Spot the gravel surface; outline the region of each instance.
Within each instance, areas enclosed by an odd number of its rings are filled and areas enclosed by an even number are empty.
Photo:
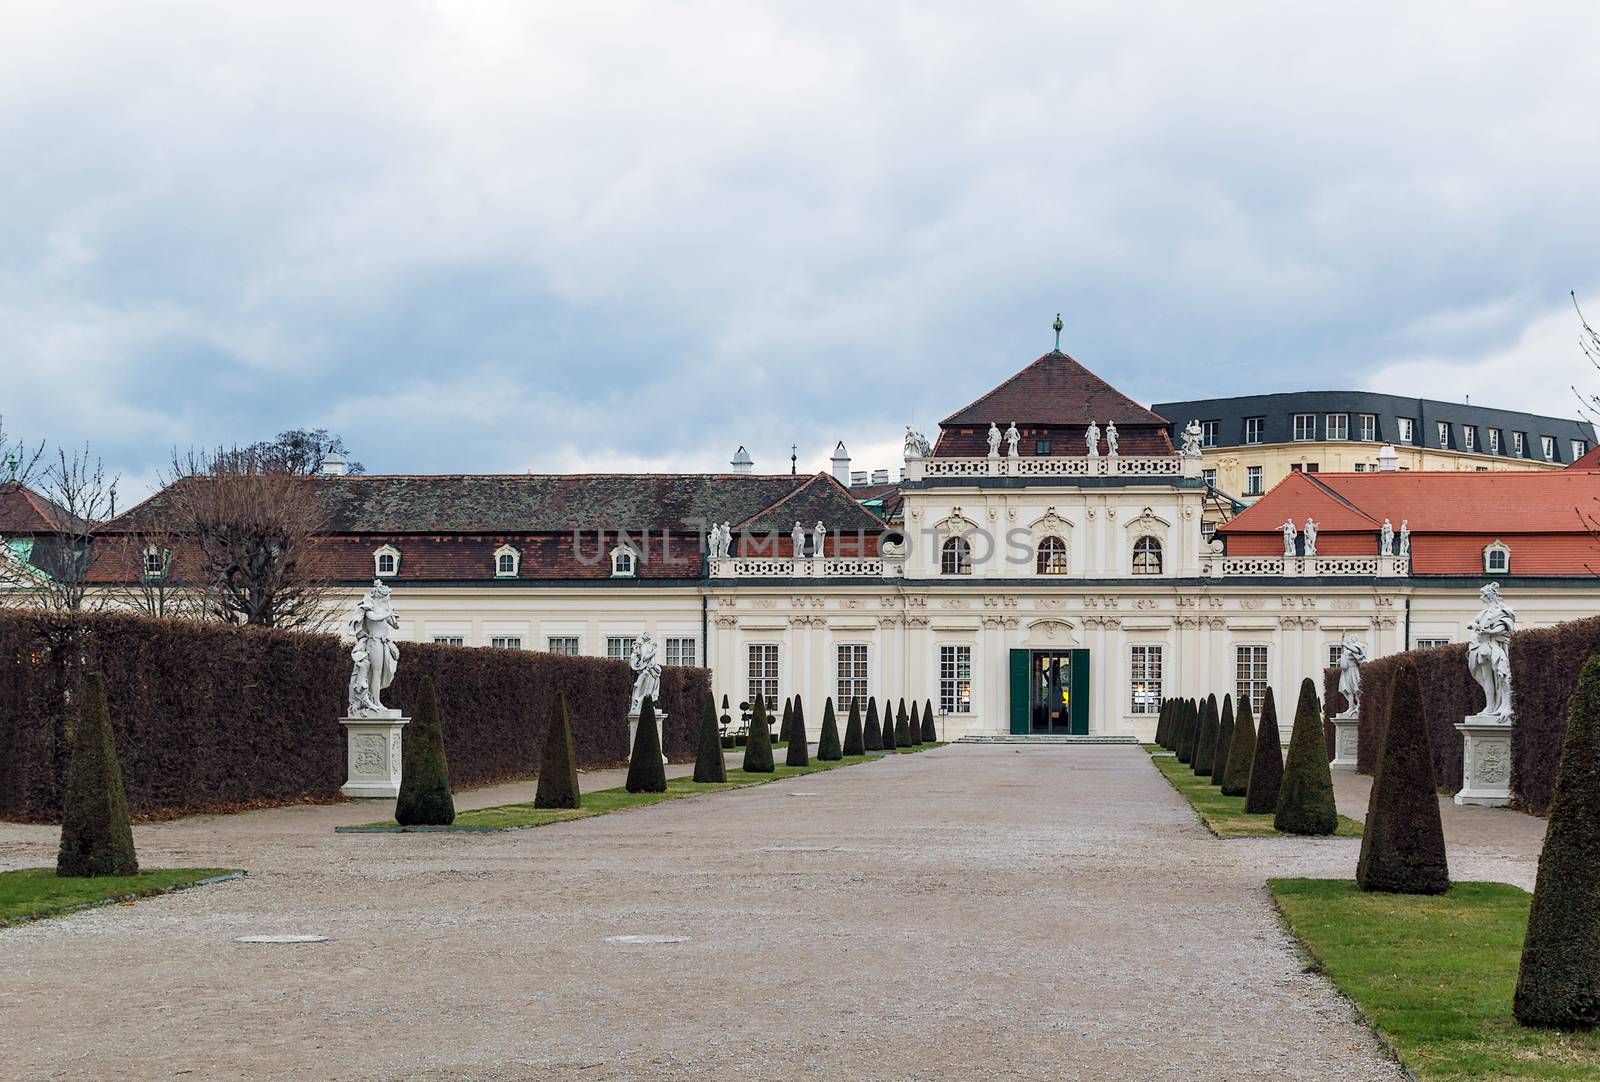
[[[245,866],[249,879],[0,931],[0,1073],[19,1078],[619,1079],[660,1078],[1400,1079],[1402,1074],[1324,980],[1307,975],[1262,886],[1267,873],[1350,874],[1354,841],[1216,841],[1135,747],[955,746],[763,786],[505,835],[333,835],[331,826],[381,818],[382,806],[293,808],[140,826],[135,834],[144,863]],[[54,829],[0,824],[0,867],[50,862]],[[526,783],[466,794],[463,806],[529,798]],[[313,944],[237,944],[237,936],[301,933],[333,937]],[[682,942],[608,942],[615,936],[664,937]]]

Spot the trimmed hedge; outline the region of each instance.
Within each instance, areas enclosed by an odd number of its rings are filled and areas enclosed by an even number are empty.
[[[1590,656],[1600,652],[1600,616],[1513,633],[1509,648],[1515,722],[1512,733],[1511,789],[1514,806],[1540,815],[1549,809],[1567,726],[1568,699],[1576,689],[1583,665]],[[1442,788],[1454,793],[1461,784],[1463,741],[1453,725],[1482,708],[1482,692],[1466,667],[1466,644],[1459,643],[1380,658],[1363,665],[1358,772],[1369,775],[1375,772],[1379,730],[1395,668],[1407,657],[1415,664],[1427,707],[1435,776]],[[1337,669],[1327,671],[1324,686],[1334,688],[1327,716],[1343,708],[1343,697],[1337,695]]]
[[[114,613],[70,615],[0,608],[0,818],[36,822],[60,821],[78,687],[90,670],[103,673],[129,808],[135,816],[155,817],[337,799],[345,777],[345,733],[336,720],[345,713],[350,666],[348,645],[333,636]],[[523,651],[402,643],[396,683],[384,693],[385,704],[412,714],[421,678],[431,676],[437,688],[454,790],[533,775],[539,762],[557,690],[565,690],[578,764],[586,768],[623,763],[628,757],[626,716],[634,676],[624,661]],[[711,688],[708,670],[668,667],[662,669],[660,707],[668,712],[665,754],[677,761],[692,760],[701,716],[695,705]]]

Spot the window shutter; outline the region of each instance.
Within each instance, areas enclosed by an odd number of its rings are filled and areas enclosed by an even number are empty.
[[[1090,688],[1090,651],[1086,649],[1076,649],[1071,651],[1071,668],[1072,672],[1070,709],[1070,733],[1074,735],[1088,735],[1089,696]]]
[[[1030,727],[1030,651],[1023,649],[1011,649],[1010,654],[1010,733],[1020,735],[1028,734]]]

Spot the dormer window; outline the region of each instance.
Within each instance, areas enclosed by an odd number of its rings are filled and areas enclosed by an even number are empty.
[[[165,577],[170,563],[170,553],[153,545],[147,547],[143,555],[143,576],[147,579],[159,579]]]
[[[1510,548],[1498,539],[1483,549],[1484,572],[1488,574],[1504,574],[1509,573],[1510,565]]]
[[[375,569],[375,575],[380,578],[393,577],[397,575],[401,555],[398,549],[391,545],[385,544],[374,551]]]
[[[503,545],[494,552],[495,578],[515,578],[519,575],[520,551],[510,545]]]
[[[636,577],[638,559],[637,554],[631,545],[623,544],[611,550],[612,570],[612,577]]]

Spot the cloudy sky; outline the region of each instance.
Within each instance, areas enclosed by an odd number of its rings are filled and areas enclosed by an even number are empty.
[[[1600,316],[1599,8],[1566,4],[1198,5],[699,3],[41,4],[0,4],[0,410],[10,432],[93,446],[131,482],[151,479],[174,446],[254,440],[294,426],[333,428],[375,472],[719,468],[742,442],[765,468],[785,468],[791,442],[813,469],[843,437],[860,467],[896,465],[902,425],[931,426],[1051,346],[1050,319],[1062,312],[1064,348],[1140,400],[1354,386],[1573,415],[1572,383],[1594,391],[1567,291]]]

